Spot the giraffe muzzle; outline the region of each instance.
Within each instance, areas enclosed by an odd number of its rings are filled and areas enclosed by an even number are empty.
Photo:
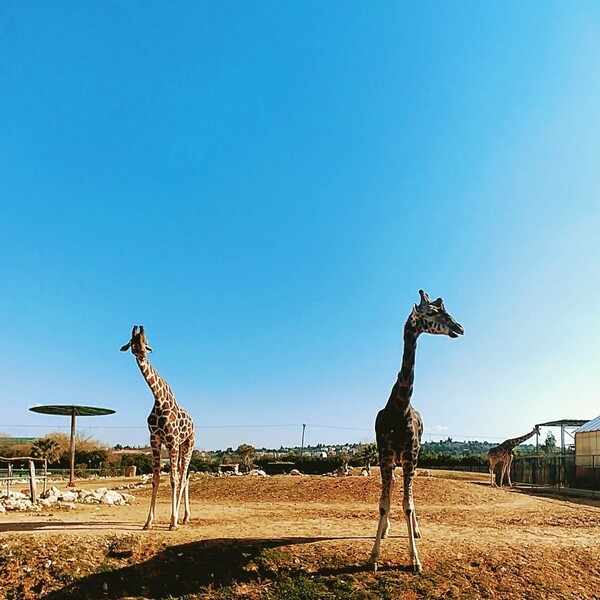
[[[459,324],[454,324],[451,329],[449,333],[449,337],[454,338],[456,338],[462,335],[464,335],[464,328]]]

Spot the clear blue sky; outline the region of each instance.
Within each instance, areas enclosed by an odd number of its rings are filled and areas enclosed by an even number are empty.
[[[463,339],[423,336],[419,342],[413,403],[422,413],[429,439],[447,435],[491,440],[521,435],[537,422],[560,418],[592,418],[600,414],[598,367],[600,356],[600,78],[600,6],[594,3],[202,2],[32,2],[4,3],[0,8],[0,432],[37,437],[67,422],[27,411],[37,403],[81,403],[115,408],[115,417],[79,419],[86,432],[108,443],[144,444],[148,438],[145,421],[153,400],[130,354],[119,353],[134,324],[144,324],[154,352],[151,360],[197,423],[199,448],[294,445],[300,442],[300,423],[308,423],[306,443],[372,440],[375,414],[386,402],[402,357],[402,327],[420,288],[445,299],[446,306],[467,331]]]

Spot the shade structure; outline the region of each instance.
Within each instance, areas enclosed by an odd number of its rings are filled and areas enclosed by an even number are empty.
[[[30,411],[45,414],[67,416],[71,416],[71,429],[69,457],[70,461],[70,474],[68,486],[75,487],[74,476],[75,439],[76,425],[76,416],[100,416],[114,414],[115,410],[107,408],[94,407],[78,405],[38,405],[29,408]]]

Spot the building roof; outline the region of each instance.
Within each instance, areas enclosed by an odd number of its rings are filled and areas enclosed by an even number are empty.
[[[576,435],[578,433],[596,431],[600,430],[600,416],[587,422],[580,427],[575,431]]]
[[[542,427],[550,427],[554,426],[559,427],[559,426],[572,427],[579,427],[589,422],[587,420],[573,419],[562,419],[564,420],[559,420],[542,423],[538,423],[537,426]]]

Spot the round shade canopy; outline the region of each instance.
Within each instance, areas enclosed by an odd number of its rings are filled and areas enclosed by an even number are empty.
[[[74,414],[77,416],[99,416],[113,414],[117,411],[107,408],[94,407],[74,405],[41,405],[28,408],[31,411],[44,414],[71,416]]]

